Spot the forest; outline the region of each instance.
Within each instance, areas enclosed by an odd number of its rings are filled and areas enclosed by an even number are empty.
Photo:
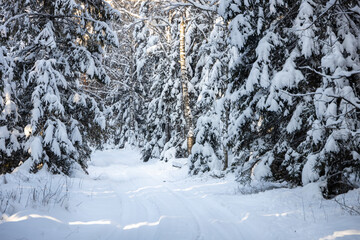
[[[360,187],[360,2],[356,0],[0,0],[0,176],[10,176],[21,170],[35,176],[45,171],[54,176],[87,176],[91,168],[92,154],[97,151],[137,148],[144,167],[155,162],[174,167],[178,158],[187,176],[193,178],[230,179],[238,186],[246,186],[250,192],[284,188],[292,189],[317,183],[323,199],[331,199]]]

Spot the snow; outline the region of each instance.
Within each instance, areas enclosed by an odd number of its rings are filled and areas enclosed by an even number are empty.
[[[77,142],[81,144],[82,144],[82,137],[80,132],[77,126],[76,125],[73,129],[73,130],[71,134],[71,140],[74,145]]]
[[[5,95],[5,106],[3,110],[3,114],[7,115],[11,115],[10,114],[17,111],[16,105],[12,100],[11,102],[11,98],[10,95],[9,90],[5,90],[7,89],[4,90],[9,92],[6,92]]]
[[[87,75],[91,77],[89,78],[93,78],[94,74],[96,70],[96,68],[95,63],[93,58],[89,57],[88,60],[89,61],[88,64],[86,72]]]
[[[89,165],[89,175],[76,178],[69,178],[59,175],[53,176],[43,169],[36,175],[26,173],[20,170],[14,173],[0,176],[0,208],[2,215],[0,222],[1,240],[26,239],[32,240],[47,239],[101,240],[136,239],[201,239],[205,240],[218,239],[346,239],[360,239],[360,216],[347,213],[334,200],[324,200],[321,195],[319,183],[310,183],[305,186],[292,189],[281,188],[260,192],[255,191],[251,194],[243,194],[240,186],[235,183],[234,178],[230,173],[226,178],[213,178],[205,174],[198,177],[189,177],[186,167],[178,168],[172,167],[173,159],[168,162],[153,160],[146,163],[140,162],[140,152],[135,149],[127,148],[123,150],[108,150],[95,152]],[[360,190],[353,190],[346,194],[338,196],[339,201],[345,200],[348,205],[359,206]],[[11,200],[9,206],[4,211],[5,199]],[[15,196],[7,199],[6,196]]]
[[[20,145],[18,141],[18,137],[21,135],[18,130],[14,129],[11,134],[10,139],[11,144],[13,145],[12,147],[15,152],[17,150],[20,149]],[[8,154],[9,156],[11,152],[9,154],[9,150],[7,150]]]
[[[339,147],[335,139],[334,138],[333,133],[327,140],[326,145],[325,143],[325,148],[326,152],[330,152],[337,153],[340,151]]]
[[[32,134],[32,127],[29,123],[24,129],[25,136],[28,137]]]
[[[266,88],[270,85],[269,78],[269,70],[267,65],[265,64],[263,67],[261,76],[260,81],[260,83],[261,87]]]
[[[301,129],[302,119],[301,120],[301,115],[305,107],[304,104],[300,103],[296,108],[291,119],[286,128],[286,131],[289,133],[291,133],[297,130]]]
[[[352,56],[356,56],[356,50],[359,44],[355,37],[351,33],[347,33],[343,42],[344,49]]]
[[[291,55],[286,61],[284,65],[282,70],[275,74],[273,81],[275,83],[273,83],[276,89],[290,88],[289,89],[296,87],[300,81],[304,80],[304,76],[302,75],[301,71],[297,70],[294,61],[298,54],[296,50],[294,50],[291,54]]]
[[[45,131],[44,143],[47,144],[49,144],[52,140],[53,139],[54,125],[50,122],[47,127]]]
[[[335,71],[338,67],[342,67],[346,66],[346,60],[344,59],[343,52],[343,46],[338,42],[335,42],[334,46],[330,49],[331,52],[324,56],[321,60],[321,65],[322,67],[330,69],[331,72]],[[333,33],[333,35],[331,35],[330,40],[334,40],[336,41],[336,38]],[[323,51],[324,51],[328,50],[325,46]]]
[[[271,165],[266,163],[268,162],[263,160],[259,162],[254,166],[252,174],[253,182],[258,183],[264,178],[267,177],[271,176],[271,171],[269,165]],[[271,161],[273,160],[273,157],[271,155],[270,160],[266,159],[266,160]]]
[[[7,128],[7,126],[1,126],[0,129],[0,138],[4,138],[5,139],[9,138],[10,134],[10,133]]]
[[[312,129],[308,132],[308,136],[309,134],[312,138],[314,143],[317,144],[320,142],[323,134],[323,130],[321,128],[321,124],[319,120],[315,120],[313,124],[313,125]]]
[[[303,185],[305,185],[309,183],[317,181],[319,178],[319,173],[317,173],[315,169],[318,156],[317,154],[308,156],[307,162],[305,164],[302,171],[302,181]]]
[[[296,31],[298,34],[300,38],[300,42],[302,43],[302,47],[301,52],[306,58],[310,57],[314,51],[315,48],[314,43],[314,39],[315,35],[312,27],[313,23],[312,21],[313,13],[312,1],[303,1],[300,7],[298,15],[295,21]]]
[[[40,44],[46,47],[50,47],[52,49],[56,48],[56,42],[54,38],[53,25],[51,21],[49,21],[45,26],[45,27],[35,39],[35,41],[34,39],[35,44]]]
[[[38,136],[35,136],[31,141],[30,145],[29,152],[31,155],[31,156],[35,162],[39,160],[40,160],[41,157],[43,153],[42,138]]]
[[[248,37],[252,35],[253,31],[253,30],[249,22],[249,21],[248,17],[243,15],[244,14],[239,14],[229,23],[230,35],[230,42],[234,45],[238,47],[238,49],[242,49],[246,43]]]
[[[176,148],[174,147],[172,147],[168,149],[167,150],[162,152],[161,156],[161,160],[162,159],[166,162],[170,160],[175,158],[176,152]]]

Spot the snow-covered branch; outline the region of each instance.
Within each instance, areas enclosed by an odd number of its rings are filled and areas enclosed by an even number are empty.
[[[346,97],[338,95],[327,94],[322,92],[313,92],[302,94],[293,94],[283,90],[279,90],[283,93],[293,97],[302,97],[314,95],[323,95],[328,97],[340,99],[345,101],[352,105],[357,109],[360,110],[360,103],[357,103],[351,100],[346,98]]]
[[[216,12],[217,10],[216,6],[214,5],[207,5],[198,3],[192,0],[186,0],[186,2],[173,2],[169,3],[167,7],[166,6],[166,10],[170,10],[181,7],[190,7],[188,6],[194,7],[201,10],[211,12]]]
[[[307,69],[312,71],[317,74],[322,76],[328,79],[339,79],[345,77],[349,77],[356,74],[360,74],[360,72],[359,70],[355,71],[341,71],[340,74],[338,73],[334,75],[327,75],[318,71],[315,69],[308,66],[300,66],[299,69]]]

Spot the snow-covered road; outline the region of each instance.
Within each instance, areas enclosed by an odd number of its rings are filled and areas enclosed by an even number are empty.
[[[139,164],[139,156],[134,152],[121,156],[121,162],[112,162],[112,153],[107,159],[112,164],[103,163],[100,159],[104,160],[104,153],[98,158],[95,154],[95,159],[89,170],[91,176],[98,177],[108,184],[101,187],[100,192],[112,193],[113,202],[112,206],[119,212],[118,217],[112,218],[111,222],[116,225],[117,229],[108,234],[108,239],[207,239],[242,239],[242,231],[249,231],[241,228],[242,221],[241,217],[237,216],[215,199],[208,197],[204,190],[219,189],[228,182],[184,182],[186,175],[186,169],[181,170],[171,167],[171,164],[156,163]],[[99,194],[98,198],[103,198],[103,194]]]
[[[42,239],[111,240],[151,239],[155,240],[190,239],[215,240],[236,239],[243,240],[260,239],[337,239],[360,239],[360,217],[347,215],[334,201],[326,201],[321,198],[316,185],[309,185],[304,188],[290,189],[278,189],[251,195],[241,195],[232,178],[216,179],[207,176],[188,178],[186,168],[173,168],[170,163],[157,162],[141,163],[138,151],[129,149],[125,150],[111,150],[95,153],[89,168],[89,176],[84,179],[75,179],[70,190],[70,196],[66,210],[58,207],[48,208],[25,208],[9,216],[4,215],[0,223],[0,240],[24,239],[38,240]],[[360,192],[354,191],[346,196],[355,201]]]

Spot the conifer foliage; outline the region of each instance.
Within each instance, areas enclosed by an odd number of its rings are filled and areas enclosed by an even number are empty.
[[[119,16],[106,1],[100,0],[89,1],[61,0],[50,1],[46,0],[8,0],[0,2],[0,14],[3,19],[0,26],[1,36],[0,41],[2,48],[0,52],[1,74],[1,102],[2,113],[1,117],[0,150],[3,157],[0,161],[2,172],[10,171],[22,161],[24,168],[34,171],[46,166],[51,172],[70,174],[80,168],[85,169],[90,154],[89,141],[97,136],[91,132],[104,129],[106,125],[101,106],[93,96],[88,94],[87,87],[96,80],[106,84],[110,79],[102,66],[103,45],[118,45],[117,37],[106,22]]]
[[[251,1],[235,1],[222,0],[220,4],[219,13],[229,22],[230,34],[230,43],[236,46],[241,58],[233,75],[234,83],[230,90],[232,102],[231,121],[229,129],[229,141],[238,163],[238,180],[246,182],[267,180],[298,185],[321,180],[326,182],[323,191],[325,196],[330,197],[357,186],[359,182],[359,91],[358,87],[359,75],[359,44],[354,40],[359,38],[359,6],[357,1]]]

